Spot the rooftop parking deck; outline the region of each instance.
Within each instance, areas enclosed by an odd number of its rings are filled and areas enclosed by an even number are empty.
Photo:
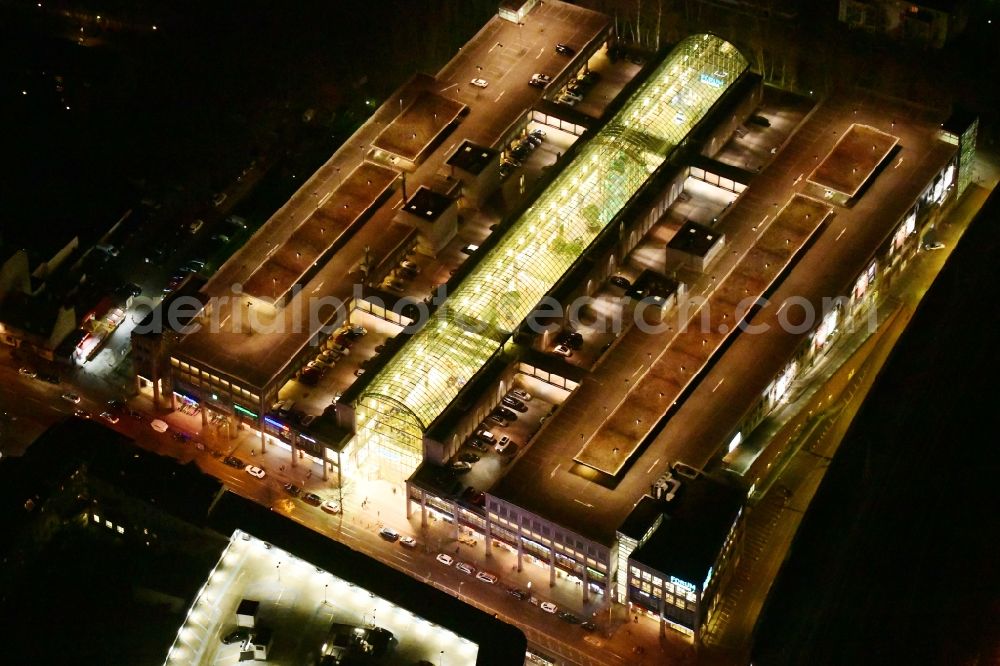
[[[610,27],[608,16],[553,0],[535,8],[525,20],[524,28],[494,16],[435,77],[416,76],[391,95],[367,122],[278,210],[244,247],[227,261],[204,288],[206,295],[229,299],[216,304],[217,321],[227,322],[219,329],[187,335],[178,347],[178,355],[252,386],[262,387],[281,375],[318,330],[321,322],[309,320],[309,300],[320,298],[349,300],[361,275],[357,269],[367,260],[377,263],[392,255],[416,233],[410,226],[393,223],[399,198],[393,194],[339,246],[333,258],[320,264],[297,295],[287,300],[279,321],[260,316],[267,327],[234,326],[255,306],[247,307],[242,287],[319,207],[344,210],[340,194],[335,192],[360,165],[365,164],[377,137],[400,116],[400,99],[411,100],[427,89],[469,109],[450,139],[434,149],[406,180],[408,188],[431,183],[455,148],[465,140],[492,147],[543,93],[526,83],[535,69],[556,72],[573,62],[550,48],[556,42],[588,43],[606,34]],[[273,265],[274,275],[263,273],[251,286],[264,302],[271,300],[279,280],[292,281],[295,268]],[[484,97],[466,83],[477,75],[477,66],[490,67],[490,94]],[[528,40],[538,40],[540,51],[526,58]],[[496,48],[497,42],[521,46],[504,50]]]
[[[744,318],[746,311],[741,311],[740,303],[751,303],[771,285],[832,211],[829,206],[797,194],[786,204],[758,238],[754,248],[748,252],[748,265],[737,264],[701,305],[689,309],[693,318],[691,322],[679,322],[684,328],[671,338],[664,351],[636,381],[634,390],[645,399],[623,403],[611,413],[606,423],[592,435],[572,460],[613,477],[618,475],[649,433],[732,333],[737,330],[735,324]],[[757,247],[762,247],[767,257],[758,256]]]
[[[575,261],[729,87],[747,69],[747,62],[731,44],[711,35],[696,35],[679,44],[604,128],[596,133],[523,215],[519,217],[449,297],[450,308],[433,316],[371,383],[359,403],[370,433],[391,441],[406,449],[418,449],[422,432],[443,411],[459,391],[501,346],[502,342]],[[705,81],[713,73],[721,78]]]
[[[761,224],[778,210],[775,203],[804,188],[793,176],[808,172],[835,142],[831,129],[840,134],[856,122],[889,127],[890,113],[906,157],[897,169],[884,170],[852,208],[841,208],[768,298],[770,303],[754,315],[753,323],[768,326],[764,333],[739,335],[673,411],[663,427],[637,450],[632,461],[615,479],[588,467],[567,465],[589,436],[602,427],[614,406],[657,402],[661,391],[667,396],[680,385],[668,375],[648,373],[642,383],[643,393],[635,392],[634,374],[647,362],[647,353],[658,353],[671,331],[659,336],[632,330],[627,332],[592,376],[587,378],[547,422],[538,436],[488,493],[601,543],[612,545],[616,531],[656,478],[676,459],[702,468],[722,452],[741,416],[751,408],[800,344],[805,333],[785,331],[776,321],[784,300],[793,297],[819,303],[822,298],[844,293],[869,263],[877,245],[885,241],[933,176],[946,164],[954,149],[936,138],[940,118],[918,109],[890,104],[883,99],[852,95],[823,102],[796,130],[790,142],[751,183],[747,191],[720,221],[719,229],[731,242],[713,273],[690,281],[692,295],[700,294],[738,258],[733,253],[749,246],[762,230]],[[714,297],[732,305],[764,287],[759,275],[780,256],[759,248],[739,259],[744,271],[731,274],[714,292]],[[769,115],[784,117],[780,101],[770,103]],[[800,117],[801,102],[791,106]],[[780,249],[785,237],[775,236]],[[860,116],[851,111],[860,106]]]

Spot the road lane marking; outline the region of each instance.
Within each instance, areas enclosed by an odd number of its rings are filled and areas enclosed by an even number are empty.
[[[496,97],[495,102],[499,102],[499,101],[503,96],[505,94],[506,90],[504,90]]]
[[[580,503],[580,504],[589,508],[593,508],[593,504],[586,503],[578,499],[574,499],[575,502]]]
[[[318,207],[321,207],[326,204],[328,200],[329,200],[333,193],[333,191],[330,191],[319,200]]]
[[[561,465],[561,463],[555,466],[550,474],[550,478],[554,477],[554,476],[558,470]]]
[[[456,82],[442,89],[440,92],[443,93],[454,87],[458,85],[457,82]]]
[[[539,59],[542,55],[544,51],[544,47],[539,48],[539,52],[535,59]]]
[[[846,227],[843,229],[842,229],[836,238],[835,241],[839,241],[839,240],[843,235],[846,231]]]
[[[712,394],[713,393],[724,383],[725,379],[726,378],[722,378],[718,383],[712,390]]]
[[[657,466],[660,461],[660,458],[657,459],[651,464],[647,471],[647,475],[648,474]]]

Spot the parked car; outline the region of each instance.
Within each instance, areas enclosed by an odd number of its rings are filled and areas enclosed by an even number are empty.
[[[258,479],[262,479],[266,477],[266,472],[262,468],[255,466],[251,465],[247,465],[244,469],[246,473]]]
[[[526,405],[519,400],[510,396],[505,396],[501,399],[501,403],[505,406],[515,410],[522,413],[527,411]]]
[[[531,400],[532,398],[531,394],[521,389],[514,389],[510,391],[509,395],[518,399],[526,402]]]
[[[193,235],[197,234],[204,226],[204,221],[200,219],[196,219],[188,225],[188,232]]]
[[[218,207],[222,205],[226,201],[227,197],[227,193],[217,193],[213,195],[213,204]]]
[[[73,404],[79,404],[81,401],[81,397],[74,393],[64,393],[61,397],[65,400]]]
[[[323,500],[320,496],[314,493],[310,492],[302,496],[302,500],[306,503],[312,506],[320,506]]]
[[[417,547],[417,543],[414,537],[406,536],[401,538],[399,542],[401,546],[412,549],[414,549]]]
[[[437,561],[447,566],[451,566],[455,560],[451,556],[443,553],[439,553],[436,557]]]
[[[580,332],[574,331],[564,331],[557,337],[557,342],[574,350],[578,350],[582,347],[584,340],[583,336]]]
[[[222,643],[228,645],[245,641],[251,637],[252,633],[252,628],[240,626],[229,632],[221,638]]]
[[[572,357],[573,353],[571,349],[567,346],[562,344],[558,344],[554,349],[554,353],[563,357],[566,358]]]
[[[518,420],[517,414],[511,410],[501,406],[496,408],[495,413],[503,419],[510,422]]]
[[[459,460],[471,464],[479,461],[481,456],[470,452],[464,452],[459,455]]]
[[[593,632],[597,630],[597,625],[590,621],[586,621],[581,623],[581,628],[589,632]]]
[[[478,438],[474,438],[469,441],[469,446],[475,449],[480,451],[485,452],[489,450],[489,444]]]
[[[91,414],[87,411],[82,409],[75,409],[74,412],[74,416],[78,418],[84,419],[88,419],[92,418]]]
[[[231,456],[227,456],[223,461],[226,465],[234,468],[241,469],[246,467],[245,463],[237,457]]]
[[[21,367],[19,370],[19,374],[30,378],[35,378],[37,375],[36,371],[30,368],[26,367]]]
[[[570,624],[578,624],[582,621],[571,613],[564,611],[558,612],[558,617],[562,620]]]
[[[393,529],[388,527],[382,527],[378,533],[380,537],[390,542],[396,542],[400,537],[399,533]]]
[[[623,289],[627,289],[631,287],[631,283],[628,279],[623,276],[619,275],[612,275],[608,280],[611,284]]]
[[[465,562],[460,562],[455,563],[455,568],[460,571],[470,576],[475,576],[477,572],[476,568],[470,564]]]
[[[349,327],[346,331],[346,336],[352,339],[357,339],[367,335],[368,331],[365,327],[358,325],[354,325]]]
[[[100,414],[101,418],[111,424],[117,424],[119,421],[119,417],[110,413],[110,412],[105,411]]]
[[[457,461],[449,464],[449,469],[454,472],[459,473],[459,474],[468,472],[472,469],[472,465],[470,463],[462,461]]]
[[[541,602],[539,606],[542,610],[548,613],[554,614],[557,612],[558,608],[554,603],[545,601],[547,602]]]
[[[282,486],[286,493],[293,497],[297,497],[301,494],[301,489],[297,486],[291,483],[287,483]]]
[[[499,578],[495,575],[484,571],[481,571],[476,574],[476,579],[482,582],[495,585]]]
[[[501,427],[505,427],[509,425],[508,421],[504,420],[502,417],[497,414],[491,414],[486,420],[491,423]]]
[[[945,248],[945,244],[941,242],[937,241],[931,242],[925,242],[922,247],[925,251],[930,251],[940,250]]]
[[[474,86],[480,88],[485,88],[488,86],[488,82],[484,79],[480,78],[474,78],[469,82]]]
[[[564,55],[569,56],[575,55],[576,50],[568,45],[563,43],[557,43],[555,47],[555,51],[560,54]]]
[[[404,259],[399,263],[399,267],[404,270],[411,272],[415,274],[420,274],[420,267],[416,264],[410,260]]]
[[[516,588],[507,589],[509,594],[519,600],[523,601],[528,599],[529,595],[525,591]]]
[[[763,127],[771,127],[771,122],[767,118],[763,116],[758,114],[754,114],[748,118],[747,122]]]
[[[329,499],[321,503],[320,508],[324,511],[331,514],[339,514],[341,511],[341,506],[339,502],[335,500]]]
[[[505,435],[500,438],[495,445],[495,449],[498,454],[502,454],[506,452],[509,447],[514,443],[511,438]]]

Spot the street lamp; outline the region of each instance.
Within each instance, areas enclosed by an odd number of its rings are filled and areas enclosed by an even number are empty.
[[[327,604],[327,596],[328,584],[324,584],[324,605]]]

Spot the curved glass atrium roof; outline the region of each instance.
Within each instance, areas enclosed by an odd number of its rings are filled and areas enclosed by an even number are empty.
[[[360,399],[359,424],[410,448],[419,449],[422,433],[503,343],[507,336],[529,313],[680,142],[747,67],[747,61],[732,44],[712,35],[695,35],[681,42],[606,126],[590,139],[531,207],[515,223],[450,296],[445,304],[374,379]]]

